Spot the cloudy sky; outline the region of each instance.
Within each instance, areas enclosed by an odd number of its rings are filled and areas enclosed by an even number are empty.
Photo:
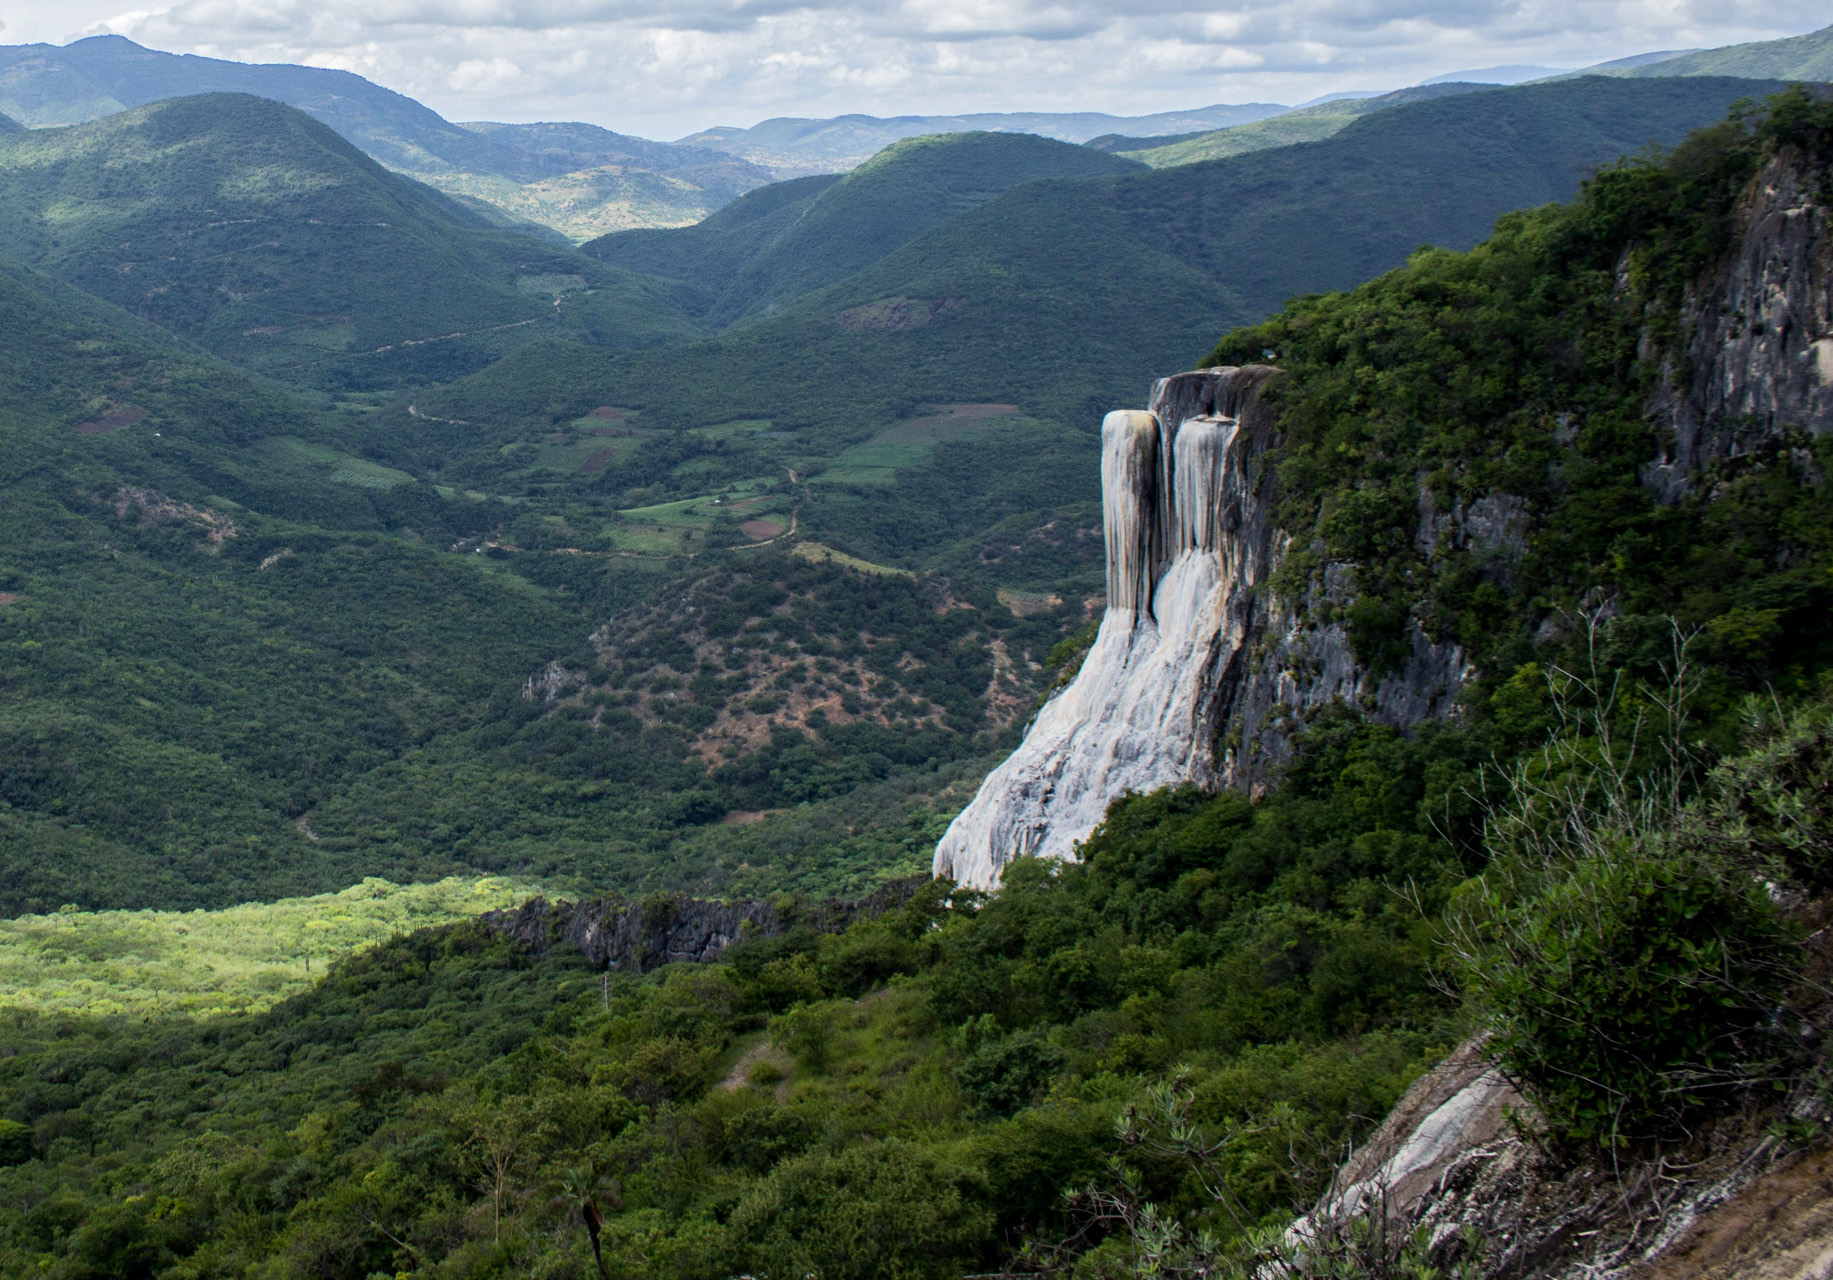
[[[1328,92],[1396,87],[1455,70],[1510,64],[1574,67],[1649,50],[1713,46],[1806,33],[1830,20],[1825,0],[1345,0],[212,0],[125,7],[134,0],[15,0],[0,9],[0,42],[62,41],[112,31],[156,48],[250,61],[289,61],[350,70],[420,99],[452,119],[581,119],[652,137],[673,137],[714,124],[748,124],[776,115],[947,113],[983,110],[1100,110],[1129,115],[1222,102],[1299,102]]]

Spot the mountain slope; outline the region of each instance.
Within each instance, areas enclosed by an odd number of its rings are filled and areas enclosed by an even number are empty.
[[[328,889],[364,875],[364,868],[315,847],[291,822],[315,794],[394,756],[428,725],[463,719],[502,665],[519,666],[559,639],[562,609],[435,556],[413,537],[442,542],[492,521],[490,504],[441,498],[427,485],[380,489],[333,481],[304,452],[337,440],[337,428],[287,393],[70,287],[8,263],[0,269],[0,555],[0,909],[12,914],[75,902],[206,904],[313,883]]]
[[[418,102],[348,72],[285,64],[250,64],[151,50],[112,34],[79,40],[67,45],[0,46],[0,108],[32,126],[76,124],[166,99],[222,92],[246,93],[286,103],[314,117],[384,164],[424,179],[453,194],[470,196],[559,227],[580,239],[628,225],[675,225],[696,220],[743,190],[771,181],[772,173],[723,153],[626,138],[589,125],[459,126]],[[554,133],[566,134],[577,162],[559,172],[552,167]]]
[[[614,264],[645,271],[664,258],[692,272],[684,279],[713,296],[706,314],[717,322],[729,323],[748,314],[776,309],[792,299],[863,269],[930,228],[1021,183],[1035,179],[1107,176],[1133,170],[1136,164],[1086,149],[1023,134],[970,133],[925,136],[897,143],[834,183],[817,188],[800,184],[771,198],[773,230],[763,233],[764,198],[755,195],[744,219],[729,218],[691,232],[644,232],[625,249],[626,236],[611,236],[584,246],[587,253]],[[708,244],[716,235],[736,234],[744,247]],[[657,250],[673,236],[692,250]]]
[[[648,141],[581,123],[500,124],[479,122],[462,126],[492,142],[506,157],[496,169],[461,170],[444,167],[407,167],[415,176],[451,194],[477,198],[555,228],[578,241],[634,227],[664,227],[694,224],[746,191],[771,183],[777,177],[772,171],[719,151]]]
[[[1214,329],[1264,316],[1292,295],[1354,283],[1399,264],[1421,242],[1463,247],[1479,241],[1502,212],[1572,194],[1587,170],[1722,117],[1731,102],[1765,89],[1756,82],[1702,79],[1636,81],[1592,79],[1441,98],[1371,114],[1327,141],[1118,178],[1028,183],[941,224],[872,266],[774,317],[690,347],[622,357],[575,347],[543,346],[428,397],[444,415],[508,425],[610,402],[644,408],[663,422],[688,427],[740,418],[770,418],[816,430],[869,434],[922,404],[1010,400],[1059,423],[1092,424],[1106,408],[1135,401],[1156,370],[1186,363]],[[871,547],[896,563],[907,547]],[[690,374],[708,367],[722,370],[717,380]],[[818,506],[804,515],[819,530]]]
[[[653,288],[576,255],[491,226],[425,187],[388,172],[311,117],[267,99],[227,94],[168,100],[79,126],[0,137],[0,248],[230,358],[295,380],[377,386],[405,377],[453,376],[524,340],[529,327],[596,333],[600,341],[641,343],[689,335],[691,327]]]
[[[1823,82],[1833,80],[1833,25],[1801,36],[1691,52],[1647,64],[1602,73],[1641,78],[1676,76],[1734,76],[1764,79]]]
[[[1407,103],[1491,89],[1494,85],[1465,82],[1438,82],[1365,98],[1338,99],[1264,119],[1207,133],[1164,140],[1156,145],[1102,148],[1137,159],[1155,168],[1219,159],[1254,151],[1329,138],[1359,117]]]

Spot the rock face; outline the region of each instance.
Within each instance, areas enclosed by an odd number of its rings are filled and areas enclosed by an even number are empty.
[[[1400,671],[1373,682],[1356,662],[1343,626],[1310,622],[1348,592],[1342,576],[1328,571],[1313,600],[1279,600],[1265,585],[1291,539],[1273,526],[1269,478],[1260,462],[1274,441],[1274,415],[1261,393],[1276,369],[1252,366],[1197,371],[1158,381],[1148,410],[1111,412],[1103,424],[1103,483],[1108,605],[1096,640],[1073,681],[1044,705],[1019,748],[994,771],[937,846],[934,873],[972,887],[990,888],[1016,856],[1069,857],[1119,795],[1182,783],[1257,787],[1291,755],[1293,735],[1306,716],[1335,700],[1355,701],[1380,722],[1402,725],[1447,712],[1470,669],[1460,648],[1433,644],[1414,627],[1411,655]],[[1456,537],[1488,536],[1508,522],[1500,506],[1496,512],[1456,512]]]
[[[730,902],[664,896],[641,900],[605,898],[582,902],[533,898],[518,908],[483,913],[480,925],[543,958],[556,948],[576,950],[599,967],[638,974],[670,963],[703,963],[715,960],[730,946],[745,937],[781,935],[798,926],[834,933],[857,920],[873,918],[908,901],[926,879],[913,877],[890,882],[859,901],[808,903],[791,900],[757,900]]]
[[[1812,1081],[1800,1085],[1766,1114],[1724,1117],[1685,1145],[1589,1160],[1545,1148],[1528,1136],[1540,1123],[1532,1106],[1494,1067],[1478,1039],[1465,1044],[1415,1084],[1369,1141],[1344,1164],[1321,1202],[1289,1230],[1294,1244],[1331,1237],[1357,1217],[1385,1218],[1394,1240],[1424,1230],[1432,1263],[1446,1270],[1462,1266],[1484,1280],[1824,1280],[1833,1269],[1833,1154],[1824,1147],[1803,1149],[1778,1136],[1780,1121],[1797,1126],[1824,1124],[1828,1103]]]
[[[1813,195],[1814,179],[1791,153],[1772,158],[1739,204],[1735,222],[1741,233],[1715,273],[1697,288],[1683,316],[1689,336],[1677,359],[1669,359],[1649,412],[1668,437],[1662,455],[1644,469],[1644,480],[1670,502],[1685,492],[1690,476],[1703,464],[1745,453],[1788,428],[1822,436],[1833,428],[1833,242],[1826,236],[1826,211]]]

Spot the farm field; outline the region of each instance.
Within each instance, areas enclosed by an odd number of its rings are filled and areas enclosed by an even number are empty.
[[[298,470],[302,464],[316,470],[330,480],[376,489],[386,489],[414,482],[414,477],[405,471],[351,456],[330,445],[289,436],[266,439],[255,446],[257,455],[283,469]],[[444,486],[440,491],[446,496],[452,496],[453,489]]]
[[[787,531],[793,521],[793,499],[788,495],[770,492],[774,482],[759,478],[732,485],[721,492],[619,511],[617,521],[606,528],[603,535],[617,550],[644,555],[692,554],[712,546],[740,544],[774,538]]]
[[[426,927],[447,924],[522,901],[539,886],[501,877],[450,877],[431,884],[400,885],[372,877],[340,892],[236,906],[214,911],[65,911],[0,920],[0,1007],[26,1014],[103,1017],[178,1013],[201,1017],[260,1012],[312,988],[332,964],[360,949]]]
[[[859,485],[887,485],[895,482],[897,471],[926,463],[940,443],[981,437],[1002,426],[1033,422],[1017,405],[988,403],[940,405],[897,423],[868,440],[840,452],[815,478],[823,482]]]

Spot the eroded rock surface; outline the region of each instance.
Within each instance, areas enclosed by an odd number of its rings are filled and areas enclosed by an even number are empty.
[[[1779,432],[1791,429],[1821,435],[1833,429],[1833,246],[1826,234],[1827,212],[1814,195],[1815,176],[1805,172],[1798,158],[1786,153],[1773,158],[1738,206],[1736,248],[1689,300],[1682,317],[1690,336],[1680,354],[1666,361],[1666,375],[1651,404],[1651,416],[1667,437],[1662,455],[1644,470],[1644,479],[1670,502],[1686,491],[1690,477],[1700,465],[1749,452]]]
[[[892,881],[860,900],[811,903],[790,899],[719,901],[665,895],[635,900],[612,897],[578,902],[535,897],[517,908],[483,913],[480,925],[544,959],[555,949],[576,950],[598,967],[638,974],[670,963],[702,963],[716,960],[729,947],[744,937],[780,935],[800,925],[821,932],[838,932],[857,920],[874,918],[907,902],[927,878],[918,876]]]

